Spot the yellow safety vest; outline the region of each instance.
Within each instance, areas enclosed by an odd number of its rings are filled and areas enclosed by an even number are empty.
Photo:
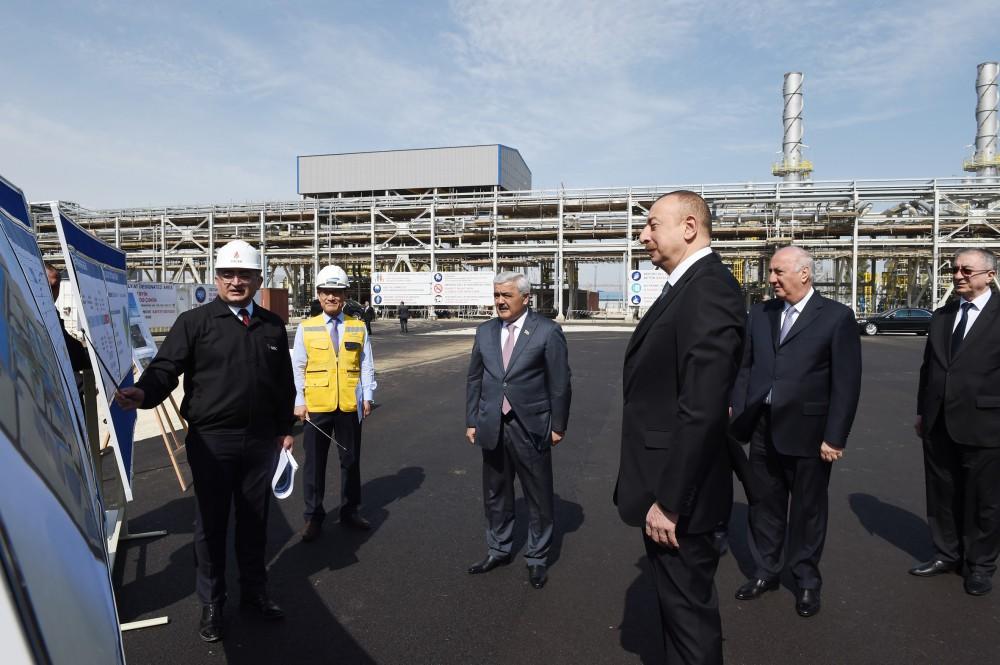
[[[308,411],[317,413],[337,411],[352,412],[357,410],[356,389],[360,379],[361,357],[365,342],[366,326],[362,321],[346,315],[341,330],[339,354],[334,352],[331,336],[326,324],[327,316],[322,314],[302,321],[303,340],[307,356],[307,362],[305,370],[304,395]]]

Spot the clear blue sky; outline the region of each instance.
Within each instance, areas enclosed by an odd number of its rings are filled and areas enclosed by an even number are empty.
[[[31,200],[65,199],[96,207],[296,198],[295,155],[498,142],[518,148],[532,170],[535,188],[767,181],[781,142],[782,77],[787,70],[805,72],[805,155],[815,163],[815,179],[958,176],[975,134],[975,65],[1000,58],[1000,9],[995,0],[888,2],[634,0],[391,2],[290,2],[243,0],[236,2],[51,1],[1,3],[0,173],[23,188]]]

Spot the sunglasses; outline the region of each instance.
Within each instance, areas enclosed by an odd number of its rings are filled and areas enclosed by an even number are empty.
[[[967,278],[981,274],[992,272],[992,269],[975,270],[966,266],[954,266],[952,269],[952,274],[960,273],[963,277]]]

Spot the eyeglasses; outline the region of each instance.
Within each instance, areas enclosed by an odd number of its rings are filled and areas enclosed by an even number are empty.
[[[216,271],[216,277],[224,282],[232,283],[238,281],[248,283],[252,281],[257,277],[257,273],[255,271],[247,270],[232,270],[225,269]]]
[[[334,298],[343,299],[346,295],[344,289],[339,289],[333,290],[325,289],[317,289],[318,298]]]
[[[965,278],[969,278],[981,274],[992,272],[992,269],[975,270],[966,266],[952,266],[952,274],[959,273]]]

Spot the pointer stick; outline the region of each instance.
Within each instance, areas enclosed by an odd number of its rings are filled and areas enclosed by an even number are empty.
[[[337,442],[333,437],[328,434],[322,429],[313,423],[308,418],[303,421],[308,423],[319,432],[344,451],[349,453],[350,451],[346,448]]]
[[[115,385],[115,395],[119,394],[116,380],[113,373],[108,368],[99,354],[97,348],[87,334],[82,328],[80,329],[88,343],[94,350],[94,355],[97,359],[99,364]]]

